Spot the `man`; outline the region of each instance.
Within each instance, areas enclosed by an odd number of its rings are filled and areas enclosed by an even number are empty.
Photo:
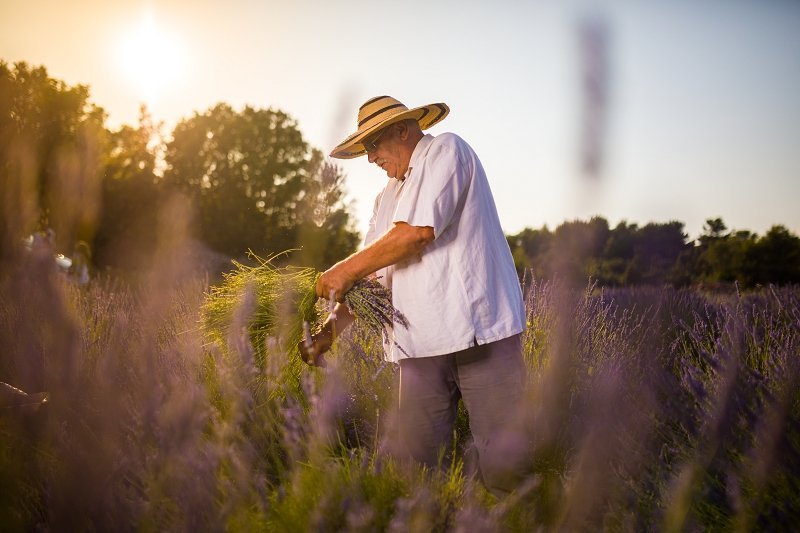
[[[408,319],[408,326],[391,328],[383,338],[387,359],[400,365],[398,421],[400,451],[428,465],[435,465],[442,446],[450,445],[459,397],[465,401],[484,483],[495,493],[513,489],[514,451],[509,449],[507,436],[514,422],[513,414],[522,399],[525,370],[521,352],[520,335],[524,328],[525,318],[520,286],[484,170],[472,148],[455,134],[425,135],[421,131],[439,122],[450,112],[443,102],[411,109],[391,97],[383,96],[366,101],[359,109],[357,130],[331,151],[332,158],[351,158],[366,154],[369,162],[381,167],[390,180],[377,198],[364,248],[341,261],[322,274],[315,290],[320,297],[334,296],[339,303],[356,280],[373,274],[392,291],[394,306]],[[353,320],[345,306],[340,305],[304,353],[313,363],[330,347],[335,332],[341,331]]]

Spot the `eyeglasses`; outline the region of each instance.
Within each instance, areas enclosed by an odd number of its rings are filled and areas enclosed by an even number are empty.
[[[385,132],[389,130],[391,127],[386,127],[381,130],[370,140],[366,140],[362,143],[367,153],[370,153],[376,150],[378,142]]]

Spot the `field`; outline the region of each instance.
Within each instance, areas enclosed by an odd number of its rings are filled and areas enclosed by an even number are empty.
[[[396,462],[384,451],[391,427],[396,370],[380,362],[378,340],[356,327],[340,339],[326,371],[299,366],[274,342],[255,349],[239,326],[224,345],[209,343],[200,326],[199,310],[209,285],[177,243],[153,256],[149,270],[132,284],[101,277],[80,288],[55,270],[48,256],[33,253],[5,262],[0,277],[0,380],[31,393],[48,392],[46,404],[0,407],[0,530],[131,530],[421,531],[426,530],[484,531],[509,530],[784,530],[800,522],[800,288],[765,287],[748,293],[708,293],[659,287],[606,290],[591,284],[577,291],[539,280],[525,280],[528,326],[524,339],[529,384],[527,402],[517,407],[520,422],[513,443],[530,456],[530,468],[516,493],[499,499],[484,490],[476,473],[466,416],[460,415],[453,453],[438,471]]]

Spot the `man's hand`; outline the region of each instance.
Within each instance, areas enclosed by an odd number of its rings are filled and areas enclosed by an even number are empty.
[[[323,330],[319,335],[311,336],[310,343],[303,339],[299,344],[299,351],[304,361],[311,366],[324,367],[326,366],[324,355],[330,348],[332,344],[331,332]]]
[[[345,293],[352,287],[357,278],[353,277],[344,261],[340,261],[322,274],[318,280],[316,286],[316,293],[318,297],[329,299],[332,293],[337,302],[343,302]]]
[[[299,342],[299,352],[304,361],[309,365],[322,367],[326,366],[326,362],[323,356],[331,347],[335,339],[340,332],[348,327],[353,321],[353,317],[346,305],[341,304],[337,304],[334,310],[328,317],[322,327],[320,332],[315,335],[311,335],[307,323],[304,328],[306,332],[303,339]]]

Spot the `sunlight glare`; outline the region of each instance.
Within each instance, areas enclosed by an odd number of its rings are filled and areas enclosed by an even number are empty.
[[[156,25],[153,15],[148,13],[142,20],[139,25],[122,35],[117,54],[117,66],[131,82],[135,83],[141,97],[145,103],[152,104],[161,93],[181,76],[185,57],[178,41],[171,33]]]

